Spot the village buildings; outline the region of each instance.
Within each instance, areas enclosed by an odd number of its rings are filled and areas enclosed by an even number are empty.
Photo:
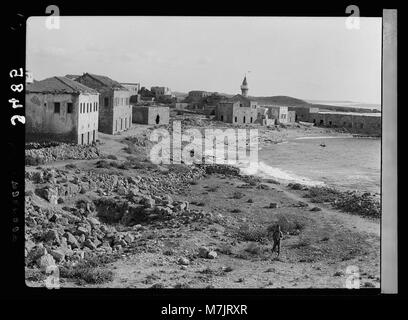
[[[130,92],[122,85],[118,82],[113,80],[108,77],[104,76],[86,73],[76,79],[76,81],[96,90],[99,92],[99,102],[100,106],[99,115],[99,130],[104,133],[110,134],[114,134],[130,129],[132,122],[132,107],[130,104]]]
[[[238,94],[227,100],[219,103],[216,109],[216,119],[220,121],[237,124],[249,124],[254,123],[257,119],[258,115],[257,106],[257,102],[247,97],[248,89],[247,81],[245,77],[241,86],[241,93],[243,94]]]
[[[133,106],[133,122],[141,124],[150,124],[154,125],[169,124],[169,107],[163,106]]]
[[[71,143],[84,144],[89,144],[95,142],[98,136],[99,95],[97,91],[65,77],[52,77],[40,81],[36,81],[26,85],[26,141],[38,141],[51,140]]]
[[[347,112],[325,111],[319,111],[314,113],[310,113],[310,117],[309,122],[313,122],[316,126],[335,127],[348,128],[351,132],[364,134],[375,135],[381,135],[381,113],[365,113]]]
[[[137,103],[141,101],[140,94],[139,95],[140,87],[140,83],[121,83],[121,85],[125,87],[130,93],[130,103]]]
[[[153,93],[154,93],[156,98],[167,97],[172,97],[174,96],[171,91],[171,89],[167,87],[154,86],[149,90]]]
[[[287,106],[271,105],[262,105],[261,107],[266,109],[268,117],[272,119],[275,119],[277,124],[289,124],[288,108]]]
[[[204,98],[212,95],[214,93],[210,92],[197,90],[193,90],[188,92],[188,99],[192,102],[197,102]]]

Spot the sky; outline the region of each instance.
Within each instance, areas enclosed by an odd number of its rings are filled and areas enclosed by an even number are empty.
[[[60,17],[60,29],[48,29],[44,17],[31,17],[27,22],[27,70],[32,71],[35,80],[68,74],[81,74],[87,72],[104,75],[120,82],[137,82],[148,88],[152,86],[168,86],[174,91],[185,92],[193,90],[202,90],[233,94],[240,93],[240,84],[247,73],[250,96],[266,96],[285,95],[307,100],[352,101],[377,104],[381,104],[381,18],[360,18],[360,29],[347,29],[345,23],[346,17],[314,18],[308,17],[108,17]]]

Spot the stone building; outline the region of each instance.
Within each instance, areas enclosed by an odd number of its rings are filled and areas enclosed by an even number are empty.
[[[172,97],[173,96],[170,88],[166,87],[152,86],[154,87],[151,87],[150,91],[154,93],[156,98],[162,97],[164,96],[168,97]]]
[[[288,111],[288,119],[287,123],[290,124],[291,124],[295,123],[296,119],[296,111]]]
[[[191,101],[196,102],[197,102],[204,98],[212,95],[214,93],[210,92],[197,90],[193,90],[188,92],[188,97]]]
[[[161,106],[133,106],[133,122],[141,124],[150,124],[154,125],[165,124],[169,124],[169,107]]]
[[[175,104],[175,108],[180,110],[184,110],[188,108],[189,104],[184,102],[176,102]]]
[[[257,107],[257,102],[247,97],[248,89],[248,85],[245,77],[242,85],[241,86],[241,90],[242,94],[238,94],[227,100],[222,102],[218,103],[215,114],[215,118],[220,121],[237,124],[244,124],[253,123],[257,120],[258,114]]]
[[[89,144],[96,141],[98,133],[99,95],[97,91],[65,77],[52,77],[26,85],[26,141],[40,141],[51,140],[81,144]]]
[[[294,111],[296,112],[295,119],[296,122],[302,121],[305,122],[310,122],[310,115],[311,113],[315,113],[319,111],[319,108],[308,106],[289,106],[288,109],[290,113],[290,111]]]
[[[132,108],[130,104],[130,92],[118,82],[111,79],[105,76],[98,75],[86,73],[75,80],[99,92],[99,102],[100,106],[99,115],[99,130],[104,133],[113,134],[127,130],[131,127],[132,119]]]
[[[122,83],[120,84],[130,91],[130,103],[137,103],[141,101],[139,92],[140,90],[140,83]]]
[[[324,111],[320,111],[315,113],[310,113],[310,120],[318,126],[332,127],[347,128],[352,132],[357,133],[375,135],[381,135],[381,113],[364,113],[344,112]]]
[[[266,109],[269,111],[267,111],[269,118],[274,119],[276,119],[276,123],[279,124],[287,124],[289,119],[288,118],[288,107],[286,106],[272,105],[262,105],[261,107]]]

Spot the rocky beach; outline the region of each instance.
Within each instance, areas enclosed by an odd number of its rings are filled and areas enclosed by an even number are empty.
[[[380,210],[378,198],[375,194],[339,191],[331,188],[305,186],[300,184],[286,184],[275,180],[243,174],[237,167],[213,164],[176,164],[158,165],[150,162],[149,155],[152,145],[149,138],[154,126],[138,125],[130,130],[114,136],[100,133],[98,142],[93,146],[55,145],[27,145],[25,183],[26,285],[31,286],[45,286],[51,270],[57,270],[60,287],[186,288],[345,288],[351,270],[357,270],[360,287],[380,287]],[[259,127],[259,146],[277,143],[296,137],[330,135],[350,135],[346,131],[297,125]],[[188,117],[176,116],[172,120],[181,120],[182,129],[228,128],[233,126],[192,115]],[[267,227],[277,224],[281,226],[283,233],[281,253],[279,257],[271,251],[272,244]],[[170,124],[162,128],[172,129]]]

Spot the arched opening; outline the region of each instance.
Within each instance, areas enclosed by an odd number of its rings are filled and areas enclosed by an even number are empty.
[[[332,126],[332,121],[329,121],[329,126]]]
[[[322,120],[320,120],[320,125],[323,125],[324,121]]]
[[[160,123],[160,117],[158,114],[156,117],[155,123],[158,124]]]

